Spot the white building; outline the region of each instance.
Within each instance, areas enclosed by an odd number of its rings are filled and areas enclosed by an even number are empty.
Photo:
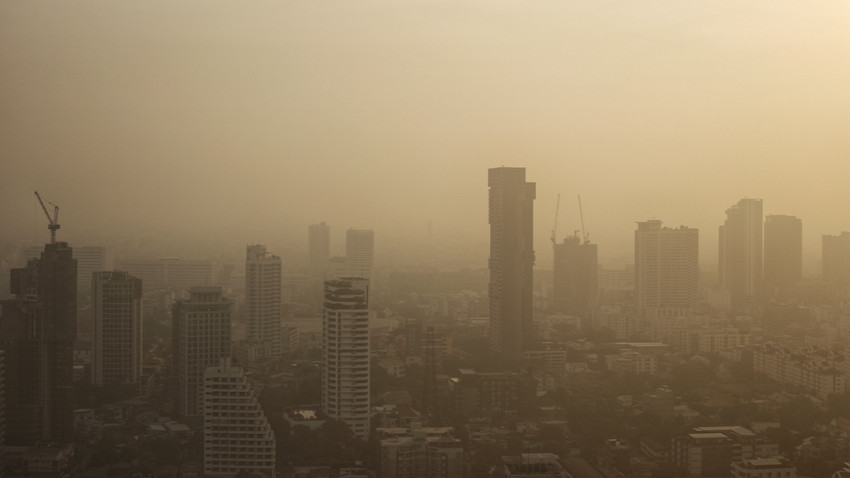
[[[281,258],[274,255],[267,254],[265,246],[259,245],[248,245],[246,256],[245,289],[245,304],[247,312],[247,346],[253,349],[254,353],[248,354],[257,359],[275,359],[280,357],[281,351]]]
[[[207,367],[215,366],[223,356],[229,356],[231,347],[231,328],[232,302],[224,298],[220,287],[195,287],[190,290],[190,299],[176,302],[173,309],[172,325],[173,329],[173,373],[175,378],[177,405],[176,410],[182,417],[203,415],[203,378]]]
[[[115,384],[138,384],[141,376],[143,355],[142,336],[142,281],[125,272],[113,271],[103,271],[92,274],[90,288],[92,292],[91,310],[93,319],[91,377],[92,383],[99,386]]]
[[[231,366],[229,358],[222,358],[218,366],[207,368],[204,377],[204,475],[218,477],[235,476],[241,472],[246,472],[251,476],[271,478],[275,476],[275,438],[270,425],[241,367]]]
[[[697,305],[699,272],[698,263],[698,230],[682,226],[677,229],[662,227],[661,220],[651,220],[638,223],[638,228],[635,232],[635,288],[638,308],[641,312],[648,308],[691,308]]]
[[[326,281],[324,289],[323,334],[322,405],[323,410],[330,418],[343,421],[348,424],[357,437],[367,439],[369,432],[370,404],[370,347],[369,324],[369,279],[357,278]]]

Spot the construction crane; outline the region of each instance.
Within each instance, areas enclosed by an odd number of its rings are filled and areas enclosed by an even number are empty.
[[[580,211],[581,224],[582,240],[583,244],[589,243],[589,234],[585,232],[585,226],[583,216],[583,211],[580,194],[578,197],[578,203]]]
[[[559,208],[560,200],[560,194],[558,194],[556,202],[556,207],[554,223],[551,233],[550,239],[554,247],[557,241],[556,237],[558,222]]]
[[[41,197],[37,191],[34,193],[38,200],[41,206],[48,221],[48,229],[50,230],[51,238],[50,242],[51,244],[55,243],[56,229],[57,231],[60,227],[58,222],[59,206],[51,202],[50,204],[54,207],[53,215],[52,219],[46,207],[44,202]]]

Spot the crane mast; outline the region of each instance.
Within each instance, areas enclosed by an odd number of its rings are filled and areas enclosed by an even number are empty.
[[[580,195],[578,195],[578,203],[580,211],[581,224],[582,240],[584,244],[585,244],[589,243],[589,239],[588,235],[585,231],[585,227],[583,215],[583,211],[581,199]]]
[[[60,227],[58,222],[59,206],[51,202],[50,204],[54,207],[53,217],[51,217],[46,206],[39,193],[36,190],[34,193],[37,198],[42,209],[48,221],[48,229],[50,230],[51,238],[50,242],[51,244],[55,243],[56,232]]]
[[[557,234],[558,218],[559,214],[560,194],[558,194],[556,202],[556,207],[554,223],[551,233],[550,239],[554,247],[557,241],[556,232]]]

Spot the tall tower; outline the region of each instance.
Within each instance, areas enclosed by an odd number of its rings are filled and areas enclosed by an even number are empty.
[[[275,478],[275,436],[254,392],[241,367],[231,366],[229,358],[221,358],[219,366],[207,368],[204,377],[204,475],[209,476],[235,476],[247,472],[248,476],[268,478]]]
[[[698,301],[698,230],[682,226],[677,229],[662,227],[662,221],[658,220],[639,221],[635,236],[635,287],[638,311],[644,312],[648,308],[671,310],[689,309],[695,307]]]
[[[87,294],[91,292],[92,282],[92,274],[96,272],[103,271],[111,269],[108,263],[107,249],[104,247],[92,246],[86,247],[75,247],[74,252],[74,256],[78,264],[77,289],[79,294]]]
[[[490,347],[494,351],[513,358],[519,357],[525,347],[531,343],[533,338],[532,321],[532,274],[534,262],[533,237],[533,202],[536,196],[536,184],[525,181],[525,168],[511,168],[502,167],[488,169],[489,198],[490,250],[489,266],[490,272],[489,294],[490,302]]]
[[[55,242],[45,246],[40,258],[30,260],[25,268],[11,270],[11,292],[17,297],[0,303],[0,343],[5,352],[7,421],[6,440],[8,445],[33,445],[39,442],[70,443],[73,437],[73,345],[76,335],[77,263],[67,242]]]
[[[343,421],[348,424],[357,437],[367,439],[369,434],[370,402],[370,350],[369,327],[369,281],[363,277],[326,281],[323,319],[322,409],[330,418]]]
[[[229,356],[231,347],[231,324],[232,302],[224,298],[220,287],[195,287],[190,289],[190,299],[177,301],[173,308],[172,324],[173,360],[173,372],[175,384],[176,410],[183,417],[203,415],[203,379],[206,369],[219,363],[220,357]]]
[[[257,358],[279,358],[281,353],[281,257],[267,254],[265,246],[259,245],[249,245],[247,249],[245,282],[247,317],[247,334],[248,346],[256,351],[251,355]]]
[[[92,383],[99,386],[117,384],[138,384],[141,378],[143,354],[142,339],[142,281],[125,272],[113,271],[94,272],[91,279],[93,327],[93,349],[91,369],[91,377]]]
[[[346,271],[353,277],[361,277],[371,279],[372,275],[374,256],[374,231],[370,229],[366,230],[348,229],[346,232]]]
[[[763,201],[759,199],[742,199],[727,210],[725,223],[719,228],[719,259],[721,284],[729,291],[733,307],[749,306],[754,304],[762,292],[763,254]]]
[[[575,313],[591,307],[596,303],[598,296],[598,265],[597,244],[582,243],[578,236],[572,236],[564,239],[562,244],[555,244],[554,249],[553,293],[555,309],[561,311]]]
[[[330,226],[323,222],[316,224],[308,225],[308,241],[309,263],[310,267],[326,267],[330,256]]]
[[[850,284],[850,232],[843,232],[839,235],[822,235],[822,268],[823,280],[844,285]]]
[[[797,217],[785,215],[769,215],[765,217],[764,228],[764,282],[769,294],[782,296],[802,280],[802,221]]]

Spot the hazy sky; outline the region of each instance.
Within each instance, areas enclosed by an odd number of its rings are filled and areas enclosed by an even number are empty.
[[[557,194],[561,193],[560,237],[579,227],[576,194],[582,194],[586,224],[603,257],[631,257],[634,222],[651,218],[700,228],[702,258],[716,260],[716,231],[726,208],[742,197],[763,197],[766,214],[791,214],[803,218],[807,253],[818,257],[820,234],[850,230],[850,4],[845,0],[809,2],[779,0],[761,1],[388,0],[210,1],[2,1],[0,13],[0,238],[48,238],[44,220],[34,204],[33,189],[61,206],[59,238],[93,244],[132,234],[229,237],[245,243],[282,238],[305,241],[307,224],[326,220],[339,238],[346,227],[374,227],[378,237],[416,238],[432,221],[435,234],[487,244],[487,167],[523,165],[537,186],[536,225],[538,263],[550,260],[549,238]]]

